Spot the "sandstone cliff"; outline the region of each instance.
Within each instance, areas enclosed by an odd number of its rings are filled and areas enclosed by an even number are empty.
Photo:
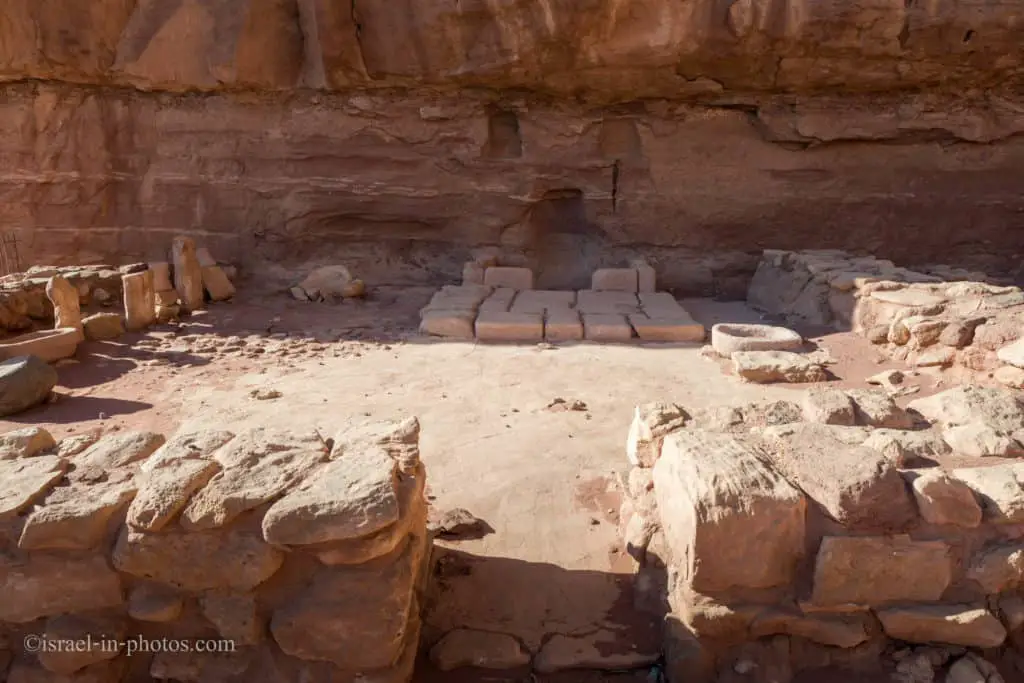
[[[220,257],[244,261],[347,257],[399,280],[454,276],[467,248],[488,243],[526,249],[543,263],[586,262],[585,270],[612,257],[613,247],[648,245],[684,289],[727,290],[754,266],[758,249],[824,247],[869,250],[901,262],[980,260],[1010,269],[1024,250],[1024,203],[1019,190],[1023,165],[1024,1],[919,0],[350,0],[5,0],[0,33],[0,226],[20,239],[22,263],[147,258],[181,231],[203,237]]]

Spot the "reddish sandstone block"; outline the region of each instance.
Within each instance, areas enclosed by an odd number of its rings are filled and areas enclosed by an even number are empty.
[[[639,301],[635,293],[610,291],[581,290],[577,294],[576,308],[582,313],[605,314],[618,314],[625,315],[640,312]]]
[[[634,314],[629,316],[629,321],[641,340],[659,342],[702,342],[707,334],[704,326],[696,322],[687,315],[679,315],[668,317],[652,317],[642,314]]]
[[[475,327],[477,339],[483,341],[541,341],[543,337],[544,323],[541,314],[528,314],[494,311],[480,312],[477,318]]]
[[[435,309],[423,311],[420,326],[420,333],[428,335],[460,339],[474,339],[474,324],[475,312],[471,310],[444,310]]]
[[[508,288],[497,288],[480,304],[479,311],[498,312],[508,312],[512,306],[517,294],[516,290]]]
[[[606,342],[629,342],[633,336],[633,330],[625,315],[619,314],[583,313],[584,336],[588,340]]]
[[[579,313],[571,309],[554,309],[547,312],[545,318],[544,336],[547,341],[570,341],[583,339],[583,326]]]
[[[651,317],[666,317],[678,315],[688,315],[685,310],[672,295],[666,292],[645,292],[638,295],[641,307],[644,313]]]
[[[520,313],[545,313],[549,311],[568,310],[572,308],[575,302],[576,295],[575,291],[543,290],[530,290],[519,293],[510,311]]]
[[[498,267],[488,267],[484,273],[484,284],[495,287],[506,287],[518,290],[528,290],[533,289],[533,273],[529,268],[496,266]]]
[[[636,269],[630,268],[608,268],[595,270],[592,277],[591,289],[597,291],[607,291],[638,292],[638,273]]]

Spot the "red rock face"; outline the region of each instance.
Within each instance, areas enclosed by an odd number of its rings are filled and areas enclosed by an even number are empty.
[[[570,263],[589,273],[616,248],[644,245],[678,281],[667,283],[699,294],[727,288],[752,270],[759,249],[836,248],[870,250],[902,263],[984,260],[996,267],[1019,263],[1024,244],[1019,179],[1024,168],[1022,83],[1024,36],[1020,2],[707,0],[352,0],[7,0],[0,26],[0,81],[13,83],[0,94],[0,222],[18,234],[29,263],[163,257],[172,234],[190,231],[222,259],[296,261],[333,252],[367,273],[386,261],[406,264],[398,280],[458,275],[467,248],[486,243],[529,252],[541,277]]]

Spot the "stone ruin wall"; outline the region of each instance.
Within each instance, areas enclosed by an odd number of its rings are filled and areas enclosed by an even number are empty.
[[[1019,591],[1024,580],[1023,467],[1015,460],[979,460],[978,456],[1014,458],[1024,454],[1024,405],[1012,391],[967,386],[911,402],[906,411],[882,392],[818,387],[787,401],[690,412],[678,405],[663,403],[638,406],[626,446],[631,468],[622,485],[627,494],[619,527],[635,566],[638,590],[637,606],[666,618],[665,653],[668,679],[700,683],[789,683],[797,675],[832,665],[892,683],[1000,683],[1024,677],[1024,602]],[[993,448],[987,453],[965,445],[972,438]]]
[[[18,238],[21,265],[149,261],[176,233],[192,234],[221,258],[271,279],[306,261],[341,259],[374,282],[454,281],[473,247],[496,244],[528,255],[546,288],[566,269],[617,266],[638,250],[650,257],[664,286],[692,294],[742,294],[763,248],[829,247],[872,252],[904,264],[951,261],[995,270],[1016,268],[1020,261],[1024,116],[1019,95],[1024,54],[1019,2],[737,0],[696,2],[585,0],[473,3],[296,0],[96,0],[7,0],[0,44],[0,228]]]
[[[111,433],[99,438],[75,435],[56,443],[44,429],[28,428],[0,435],[0,677],[12,683],[55,680],[109,683],[132,680],[223,681],[314,681],[403,683],[410,678],[418,646],[421,597],[426,586],[429,544],[426,528],[425,474],[418,453],[418,423],[414,420],[345,428],[333,440],[261,429],[235,434],[219,431],[183,432],[169,438],[146,432]],[[206,647],[209,652],[186,652],[185,647]]]

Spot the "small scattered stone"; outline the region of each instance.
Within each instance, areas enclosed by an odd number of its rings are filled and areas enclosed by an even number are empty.
[[[259,388],[261,389],[255,389],[250,392],[251,397],[257,400],[271,400],[279,398],[283,395],[280,391],[273,389]]]
[[[488,531],[489,525],[466,510],[461,508],[456,508],[437,514],[433,514],[428,521],[428,531],[434,535],[445,539],[468,538],[476,538]]]

